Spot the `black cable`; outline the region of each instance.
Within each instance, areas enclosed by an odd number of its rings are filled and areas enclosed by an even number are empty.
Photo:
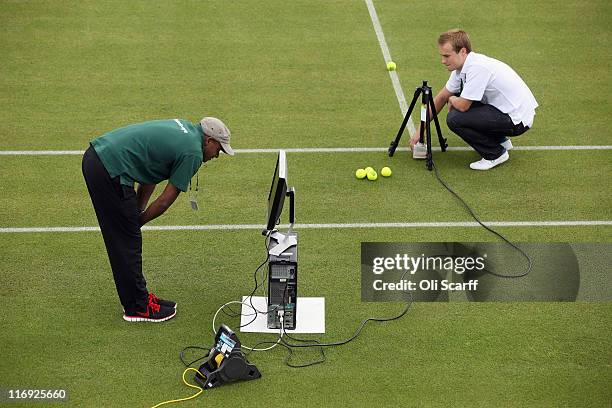
[[[251,323],[256,320],[258,313],[265,314],[278,310],[276,309],[262,311],[255,308],[252,301],[253,296],[259,287],[259,284],[257,280],[257,271],[264,265],[269,262],[270,257],[269,248],[269,244],[273,231],[267,231],[266,238],[264,242],[265,249],[266,255],[266,259],[258,267],[255,272],[254,277],[256,285],[252,292],[248,295],[249,301],[251,307],[255,312],[255,318],[247,324],[239,327],[243,327]],[[267,294],[268,273],[268,269],[265,269],[263,274],[262,279],[265,289],[265,294]]]
[[[323,363],[326,361],[326,357],[324,353],[323,348],[319,349],[321,350],[322,358],[313,362],[302,364],[293,364],[290,362],[293,355],[293,351],[292,348],[281,342],[279,344],[286,348],[288,352],[284,360],[284,362],[288,367],[295,368],[303,368]]]
[[[514,244],[501,234],[484,224],[477,216],[469,205],[454,191],[450,187],[440,176],[437,168],[432,159],[432,166],[437,180],[463,205],[476,222],[489,231],[500,238],[523,255],[528,260],[528,267],[526,271],[517,275],[503,275],[487,270],[485,271],[497,277],[506,278],[518,278],[526,276],[531,272],[532,266],[532,260],[529,255],[520,248]]]
[[[255,286],[251,292],[245,297],[250,299],[250,304],[251,308],[255,311],[255,318],[251,321],[244,325],[239,327],[243,327],[248,325],[255,321],[257,317],[257,313],[265,313],[267,312],[258,311],[252,303],[252,298],[255,293],[259,287],[259,284],[257,276],[258,272],[261,268],[263,266],[267,263],[269,259],[269,255],[267,249],[267,243],[266,246],[266,259],[258,266],[254,272],[253,279],[254,277]],[[229,305],[225,307],[229,309],[230,313],[226,312],[224,308],[220,311],[229,317],[235,317],[242,316],[242,313],[236,311]]]
[[[290,347],[302,348],[307,347],[333,347],[343,345],[348,343],[352,341],[359,336],[366,324],[370,321],[382,322],[391,321],[399,319],[405,315],[410,308],[412,304],[412,299],[406,305],[403,311],[398,315],[387,318],[378,318],[372,317],[364,319],[354,334],[350,338],[340,341],[327,343],[323,343],[316,340],[294,339],[305,342],[315,342],[315,344],[308,344],[304,345],[298,344],[292,344],[288,343],[281,338],[281,342]],[[284,334],[291,338],[292,337],[288,336],[286,330],[284,330]]]
[[[279,344],[286,348],[289,351],[284,361],[286,365],[292,368],[302,368],[324,363],[327,358],[324,351],[324,347],[333,347],[346,344],[358,337],[368,321],[375,321],[382,322],[396,320],[402,317],[408,312],[413,300],[411,292],[407,292],[409,296],[405,309],[400,314],[387,318],[376,318],[372,317],[363,320],[353,336],[345,340],[336,342],[324,343],[315,339],[299,339],[288,334],[282,322],[283,316],[280,317],[282,330]],[[302,348],[319,347],[321,358],[318,360],[304,364],[296,365],[290,363],[294,348]],[[283,339],[283,334],[290,339],[307,344],[294,344],[287,342]],[[285,299],[287,288],[286,286],[283,295],[283,299]],[[406,271],[400,279],[403,279],[406,275],[408,271]],[[261,343],[274,343],[269,341]]]
[[[413,302],[412,293],[407,291],[409,298],[403,311],[397,315],[386,318],[380,318],[372,317],[364,319],[361,323],[358,328],[352,336],[344,340],[335,342],[323,343],[318,340],[299,339],[289,335],[283,327],[284,336],[299,342],[310,343],[314,342],[316,344],[293,344],[286,342],[282,337],[280,342],[286,345],[286,346],[299,348],[312,347],[322,347],[333,347],[343,345],[349,343],[359,336],[366,324],[370,321],[383,322],[396,320],[402,318],[409,310]],[[409,271],[405,271],[400,280],[404,278]]]
[[[288,352],[283,362],[288,366],[292,368],[302,368],[322,363],[326,360],[324,359],[313,362],[304,364],[293,364],[290,362],[293,355],[293,351],[291,347],[284,344],[281,342],[277,345],[284,347]],[[268,344],[272,344],[277,343],[274,341],[263,341],[256,344],[253,348],[257,348],[258,346]],[[250,355],[253,351],[246,353],[242,353],[246,356]]]
[[[291,364],[291,358],[293,355],[293,351],[290,345],[283,343],[282,339],[283,333],[288,337],[296,341],[305,342],[309,342],[313,341],[319,344],[319,340],[306,340],[294,338],[289,335],[284,328],[281,316],[281,324],[282,330],[277,341],[273,341],[267,340],[256,343],[250,350],[246,352],[241,353],[246,357],[252,353],[256,352],[261,350],[256,350],[259,346],[267,344],[277,344],[282,346],[286,348],[288,352],[283,362],[288,366],[292,368],[302,368],[311,366],[323,363],[326,361],[326,356],[323,347],[320,347],[321,358],[312,362],[307,363],[303,364]],[[312,345],[310,346],[314,347],[317,345]]]
[[[312,362],[299,365],[294,365],[288,363],[293,353],[289,353],[285,359],[285,364],[293,368],[302,368],[324,363],[327,358],[325,354],[324,347],[321,345],[319,340],[313,339],[309,340],[296,338],[289,335],[283,327],[283,332],[285,336],[295,341],[304,342],[315,342],[319,347],[321,358]],[[281,337],[281,343],[287,348],[291,351],[291,346],[283,342]]]
[[[319,345],[321,341],[314,339],[310,339],[310,340],[294,338],[288,334],[284,326],[284,313],[279,315],[279,322],[281,326],[281,331],[279,339],[278,339],[280,343],[290,351],[286,357],[284,361],[286,365],[292,368],[302,368],[311,366],[323,363],[326,361],[326,356],[323,347],[319,346],[320,354],[321,352],[321,358],[312,362],[307,363],[298,365],[292,364],[290,362],[293,353],[291,349],[291,345],[282,341],[283,334],[287,337],[295,341],[303,342],[308,343],[313,342]],[[289,299],[287,298],[288,290],[288,286],[286,283],[282,296],[282,302],[286,305]],[[297,298],[296,301],[297,304]]]
[[[186,367],[190,367],[193,364],[208,357],[209,353],[210,350],[206,348],[198,346],[187,346],[180,352],[179,357],[181,361]],[[184,359],[184,352],[189,349],[194,349],[205,350],[206,354],[203,356],[189,363],[186,363]]]
[[[283,327],[284,336],[295,341],[303,342],[309,344],[292,344],[288,342],[281,337],[281,344],[287,348],[290,352],[285,362],[292,356],[291,348],[321,347],[323,359],[306,365],[318,364],[325,361],[324,347],[333,347],[346,344],[358,337],[368,321],[373,321],[382,322],[396,320],[404,316],[408,311],[412,304],[412,294],[408,292],[410,299],[401,313],[395,316],[388,318],[368,318],[363,320],[354,334],[350,337],[344,340],[335,342],[323,343],[317,340],[312,340],[300,339],[290,336]],[[526,271],[518,275],[503,275],[487,270],[485,271],[493,275],[504,278],[517,278],[526,276],[531,272],[532,266],[532,261],[528,254],[510,241],[504,236],[486,225],[480,220],[472,209],[440,176],[437,168],[432,160],[435,175],[437,179],[451,194],[457,198],[479,225],[495,235],[522,254],[528,260],[528,267]]]
[[[264,242],[265,248],[266,258],[257,268],[254,273],[255,286],[251,293],[247,297],[249,301],[251,307],[255,312],[255,319],[248,323],[249,324],[256,320],[258,312],[263,314],[268,312],[266,311],[260,311],[255,308],[252,301],[253,296],[259,287],[259,283],[257,279],[257,274],[261,267],[268,263],[270,255],[268,249],[268,243],[271,235],[271,231],[269,231]],[[262,279],[265,283],[267,275],[267,271],[264,270],[264,275]]]
[[[253,276],[255,284],[254,288],[247,297],[249,300],[250,306],[254,312],[253,317],[250,321],[244,324],[239,326],[240,328],[248,326],[252,323],[257,319],[258,313],[268,313],[266,312],[260,311],[255,308],[252,302],[252,297],[256,292],[260,285],[258,280],[257,275],[260,269],[268,262],[269,258],[269,254],[267,248],[267,241],[265,241],[266,251],[266,258],[255,270]],[[242,316],[242,313],[235,311],[229,305],[227,306],[230,310],[231,314],[224,311],[225,308],[221,310],[226,316],[231,317],[235,317]]]
[[[189,367],[193,364],[208,357],[209,353],[209,349],[203,347],[197,346],[188,346],[181,350],[179,354],[179,358],[183,364],[187,367]],[[254,276],[255,286],[251,292],[247,297],[251,297],[251,306],[255,312],[253,319],[247,323],[238,327],[243,327],[247,326],[256,320],[258,311],[252,304],[252,297],[259,287],[257,276],[258,271],[268,262],[269,256],[267,249],[267,242],[266,245],[266,259],[255,269]],[[184,355],[185,351],[190,349],[197,349],[206,351],[205,355],[194,360],[189,363],[185,362]],[[242,313],[235,311],[229,305],[225,307],[230,309],[230,313],[226,312],[224,308],[220,310],[228,317],[235,317],[242,316]],[[265,313],[260,311],[259,311],[259,313]]]
[[[386,318],[379,318],[371,317],[363,320],[357,330],[350,338],[336,342],[324,343],[315,339],[299,339],[288,334],[282,323],[282,332],[278,341],[263,341],[256,344],[252,349],[257,349],[259,345],[268,344],[278,344],[286,348],[288,351],[283,363],[292,368],[302,368],[324,363],[327,358],[324,351],[324,347],[333,347],[346,344],[358,337],[365,326],[370,321],[385,322],[399,319],[407,313],[411,306],[413,301],[411,292],[407,292],[410,297],[403,311],[397,315]],[[311,347],[319,347],[321,358],[312,362],[301,364],[292,364],[291,361],[293,354],[292,348],[309,348]],[[197,362],[207,357],[208,353],[204,356],[197,359],[187,364],[184,360],[183,353],[188,349],[194,349],[209,350],[198,346],[188,346],[181,351],[179,356],[184,365],[188,367]],[[287,342],[283,339],[283,334],[292,340],[307,344],[294,344]],[[242,352],[245,357],[258,350],[251,350],[247,352]],[[265,261],[257,268],[256,272],[269,260],[269,254]],[[256,279],[256,286],[251,295],[255,292],[258,286]],[[401,278],[402,280],[407,273],[406,270]],[[285,292],[282,297],[285,298],[287,287],[285,287]],[[263,314],[269,312],[259,312]]]

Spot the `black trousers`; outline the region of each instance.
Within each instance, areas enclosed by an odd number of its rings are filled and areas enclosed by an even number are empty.
[[[447,118],[447,124],[449,128],[458,135],[485,159],[490,160],[496,159],[504,153],[504,149],[500,144],[508,137],[521,135],[529,129],[521,123],[515,125],[508,114],[504,114],[492,105],[483,104],[479,102],[473,102],[470,107],[466,112],[461,112],[455,109],[448,113]]]
[[[148,293],[145,279],[142,272],[142,240],[136,196],[134,189],[120,184],[119,177],[111,178],[92,146],[85,151],[82,162],[82,171],[95,211],[107,251],[117,291],[121,302],[127,313],[145,310],[148,300]]]

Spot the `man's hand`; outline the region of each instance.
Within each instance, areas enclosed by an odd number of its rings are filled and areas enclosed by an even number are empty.
[[[434,98],[434,105],[436,109],[436,113],[439,113],[445,104],[448,102],[449,106],[449,110],[451,109],[451,105],[449,99],[453,95],[444,86]],[[420,138],[420,125],[418,125],[415,134],[411,136],[410,143],[411,148],[417,143],[419,142]],[[428,108],[430,111],[430,119],[434,118],[430,108]]]
[[[417,144],[419,142],[420,136],[420,126],[418,126],[415,133],[411,136],[410,141],[410,145],[412,149],[416,143]]]

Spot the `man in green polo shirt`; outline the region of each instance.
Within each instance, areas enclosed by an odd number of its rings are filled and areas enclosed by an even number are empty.
[[[230,143],[230,131],[221,120],[206,116],[196,125],[184,119],[156,120],[133,125],[111,131],[93,140],[83,157],[82,170],[106,246],[118,294],[124,309],[124,320],[132,322],[145,321],[165,321],[175,316],[176,302],[161,299],[149,292],[142,271],[142,245],[141,226],[164,213],[172,204],[181,192],[187,191],[191,179],[196,173],[202,163],[218,157],[220,150],[229,155],[235,155]],[[165,180],[169,180],[163,191],[151,204],[147,205],[156,185]],[[134,183],[138,183],[138,189],[134,189]]]

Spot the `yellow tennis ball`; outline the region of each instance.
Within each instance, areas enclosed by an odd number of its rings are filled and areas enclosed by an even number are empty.
[[[356,178],[359,179],[364,179],[367,175],[367,171],[364,169],[359,168],[355,173]]]
[[[369,173],[370,171],[374,171],[376,170],[371,167],[366,167],[365,169],[366,173]]]
[[[390,177],[392,174],[392,172],[390,168],[388,167],[383,167],[381,170],[381,175],[384,177]]]
[[[367,172],[367,178],[372,181],[376,180],[378,176],[376,171],[372,169],[371,171]]]
[[[397,66],[396,67],[396,63],[392,61],[389,61],[386,66],[388,71],[395,71]]]

